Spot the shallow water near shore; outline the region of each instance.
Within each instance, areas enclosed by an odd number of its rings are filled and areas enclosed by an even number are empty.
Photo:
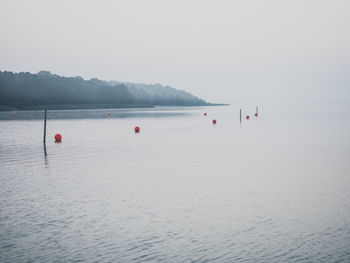
[[[350,262],[350,107],[315,106],[307,111],[296,109],[283,112],[271,107],[260,107],[259,119],[254,117],[255,107],[243,109],[243,116],[250,114],[250,120],[239,121],[239,110],[236,106],[214,107],[159,107],[151,109],[115,109],[48,112],[46,154],[42,142],[43,127],[42,112],[0,112],[0,262],[239,262]],[[54,143],[53,135],[59,132],[63,135],[62,143]],[[133,130],[135,126],[140,126],[142,132],[135,134]],[[212,125],[212,119],[217,119],[217,125]]]

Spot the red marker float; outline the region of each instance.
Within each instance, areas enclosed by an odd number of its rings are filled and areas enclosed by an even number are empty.
[[[207,113],[205,111],[204,116],[207,116]]]
[[[54,136],[55,140],[55,142],[61,142],[62,138],[62,135],[58,133],[59,134],[57,134]]]
[[[108,113],[109,118],[111,115],[111,113]]]
[[[246,117],[246,118],[248,121],[250,117],[249,116],[248,114]]]
[[[217,122],[215,118],[212,122],[213,124],[217,124],[215,123]]]
[[[52,117],[54,117],[54,114],[52,113],[49,115]]]
[[[136,126],[135,129],[134,127],[135,133],[139,133],[140,131],[140,127]]]
[[[258,117],[258,113],[255,113],[255,117]]]

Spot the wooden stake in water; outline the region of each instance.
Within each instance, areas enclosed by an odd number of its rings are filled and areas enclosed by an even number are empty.
[[[46,143],[46,128],[47,114],[47,110],[45,110],[44,117],[44,131],[43,142],[45,146]]]
[[[256,112],[258,115],[258,106],[256,106]]]
[[[240,110],[240,123],[242,119],[241,116],[241,108]]]

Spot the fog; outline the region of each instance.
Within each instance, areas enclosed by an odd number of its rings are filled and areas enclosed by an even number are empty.
[[[210,102],[226,103],[295,102],[347,102],[350,98],[349,86],[350,82],[350,1],[330,0],[287,1],[275,0],[221,1],[187,0],[109,1],[65,0],[59,1],[39,0],[35,1],[15,0],[0,0],[0,70],[37,72],[44,69],[65,76],[81,76],[87,79],[93,78],[140,83],[159,83],[187,91]]]

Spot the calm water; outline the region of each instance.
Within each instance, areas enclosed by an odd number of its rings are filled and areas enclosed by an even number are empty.
[[[49,111],[48,138],[45,157],[42,141],[43,122],[41,112],[0,113],[0,262],[255,262],[350,262],[350,107],[317,106],[306,111],[299,108],[287,112],[261,106],[259,120],[254,117],[239,124],[237,107],[168,108],[120,110]],[[64,136],[61,144],[54,143],[53,137],[58,131]],[[135,134],[132,129],[137,125],[141,127],[141,134]],[[217,125],[210,124],[213,118],[217,119]],[[205,118],[202,112],[209,112]],[[249,112],[254,114],[253,106]]]

